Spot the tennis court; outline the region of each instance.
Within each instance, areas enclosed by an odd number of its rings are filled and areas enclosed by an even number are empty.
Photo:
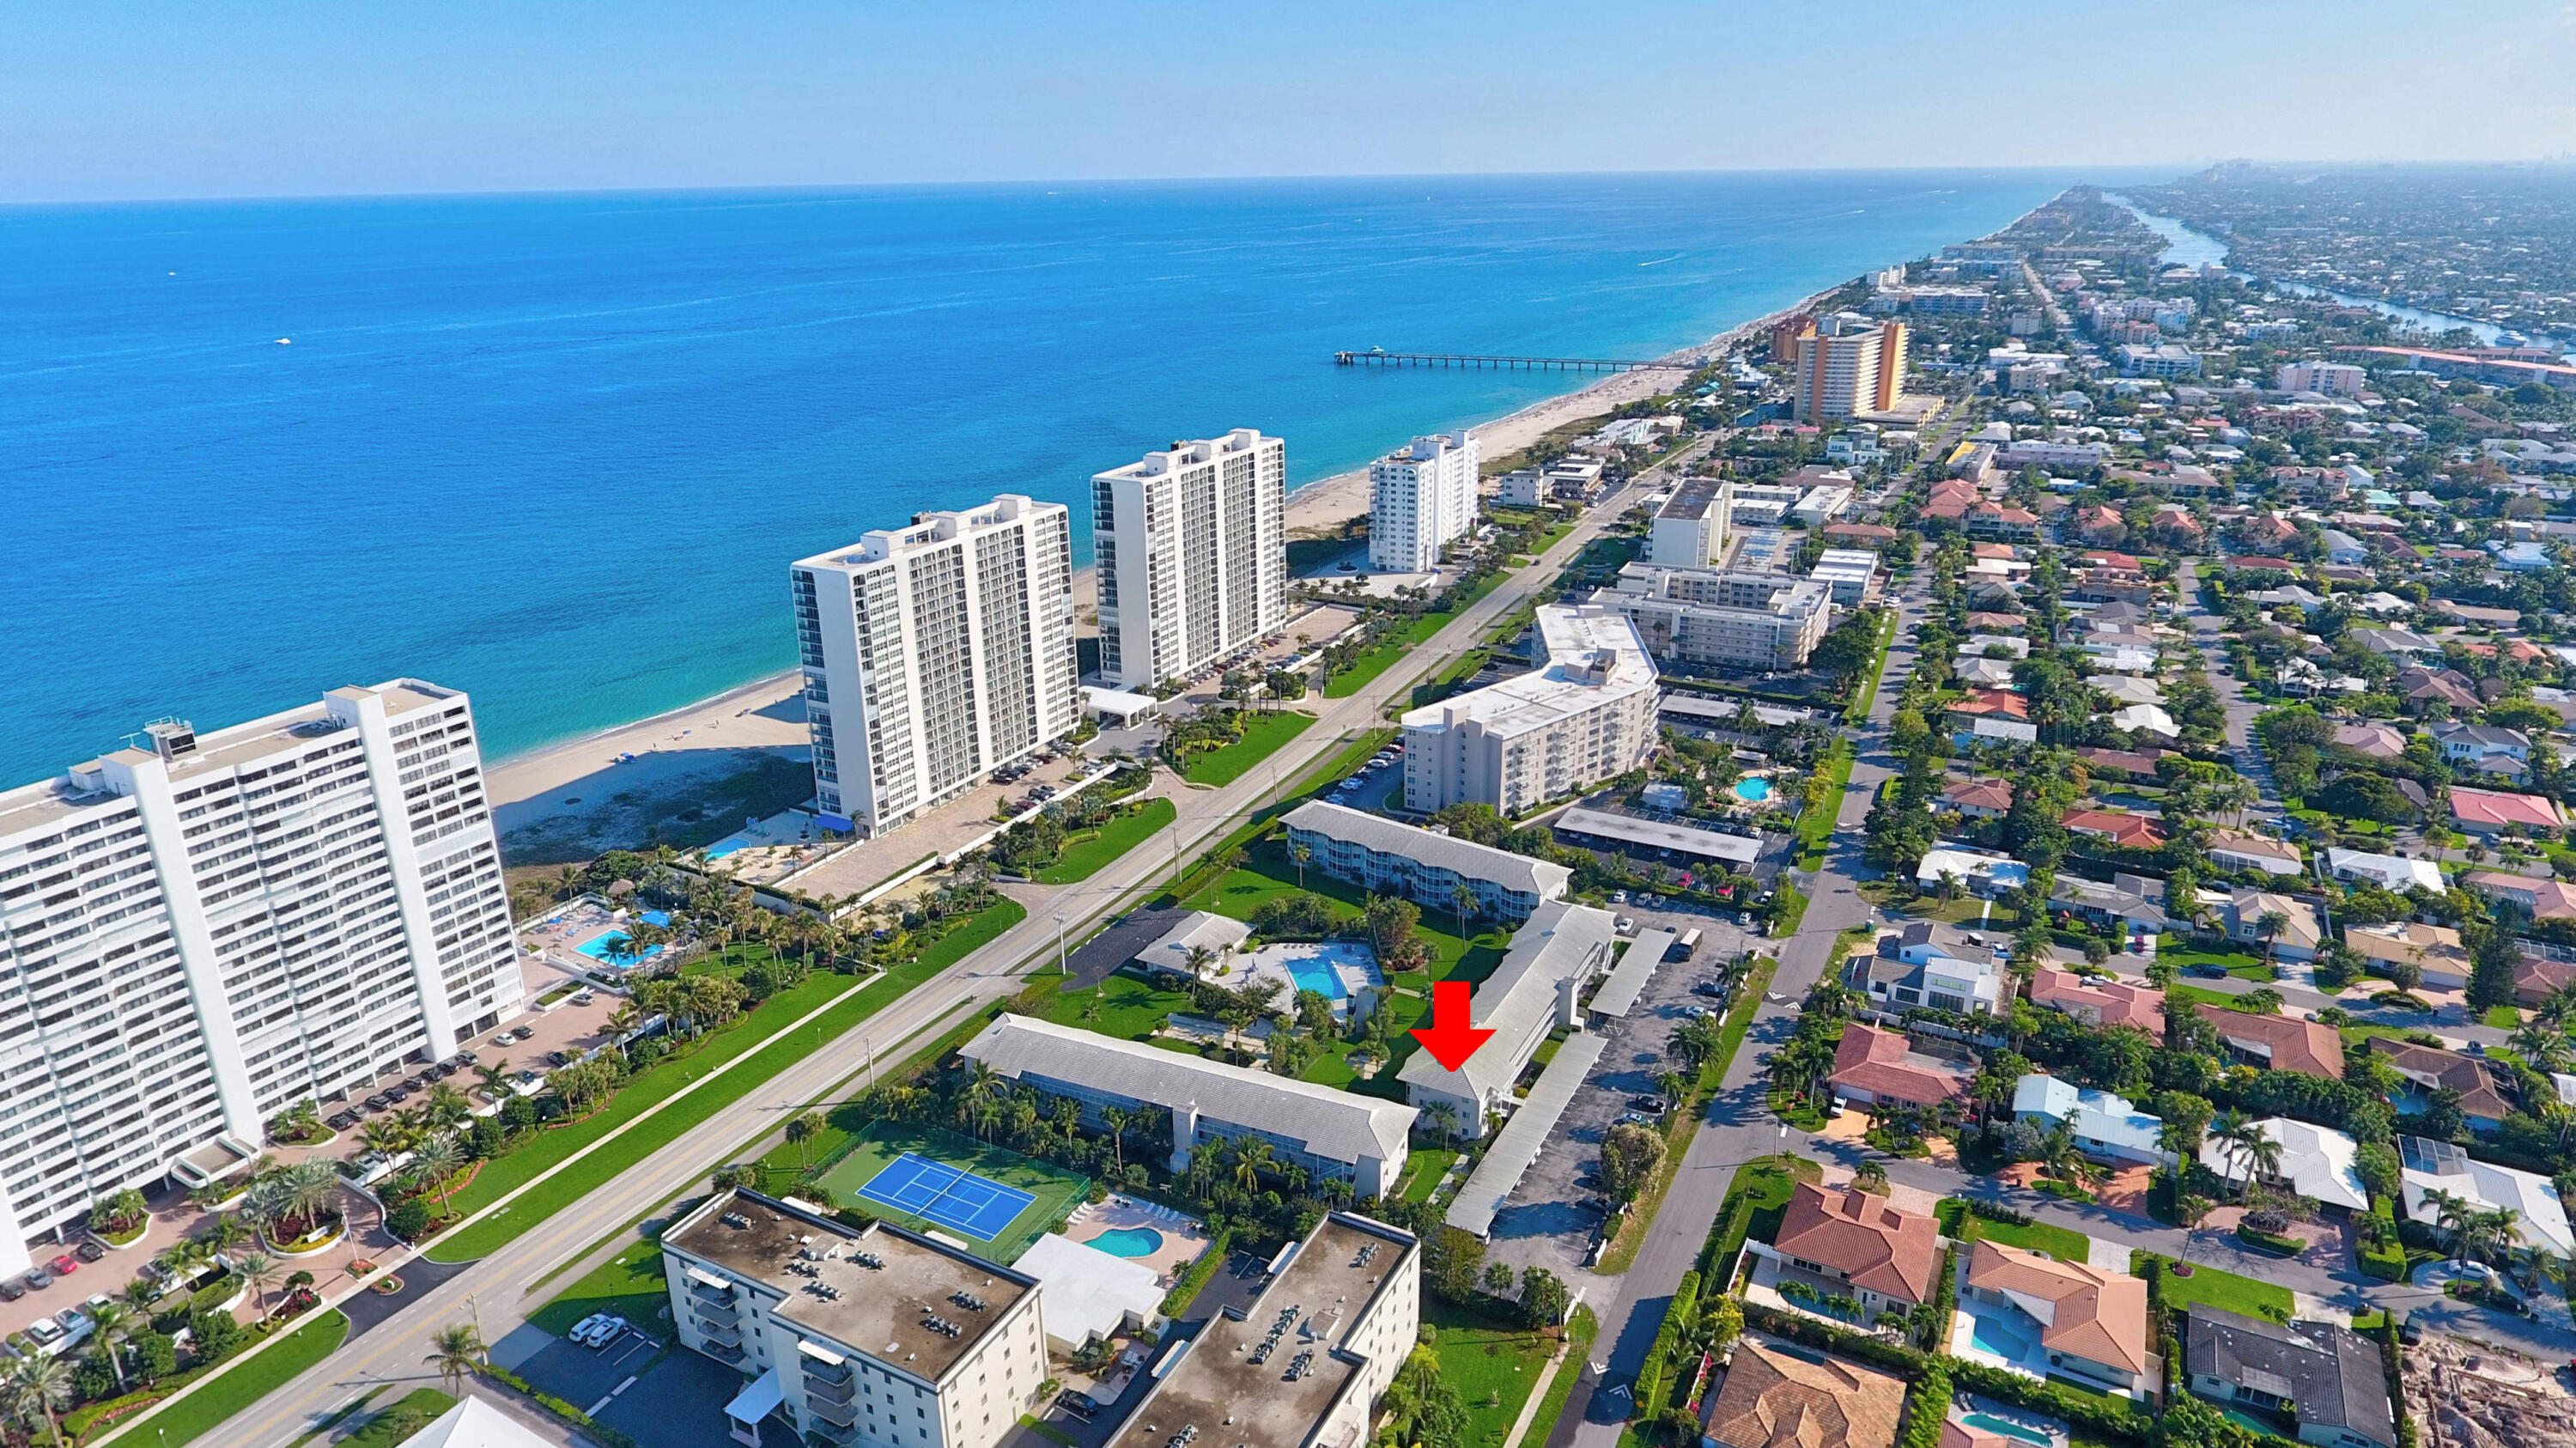
[[[978,1254],[1007,1266],[1082,1203],[1091,1185],[1088,1177],[1002,1147],[924,1123],[903,1123],[880,1117],[827,1157],[806,1177],[812,1189],[838,1206],[860,1210],[915,1230],[936,1231],[973,1246]]]
[[[859,1196],[990,1242],[1036,1199],[1033,1194],[986,1180],[955,1167],[907,1151],[859,1188]]]

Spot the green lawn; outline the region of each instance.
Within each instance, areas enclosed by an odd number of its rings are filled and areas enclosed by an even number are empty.
[[[1295,711],[1253,714],[1248,718],[1242,737],[1231,744],[1194,756],[1183,776],[1192,783],[1222,786],[1236,780],[1317,721],[1315,716]]]
[[[1855,690],[1854,697],[1846,714],[1846,723],[1859,725],[1867,722],[1884,671],[1886,658],[1901,616],[1901,610],[1891,606],[1887,611],[1872,659]]]
[[[1327,682],[1322,692],[1326,698],[1345,698],[1355,694],[1404,655],[1413,645],[1426,641],[1457,616],[1499,586],[1508,575],[1499,572],[1482,580],[1448,611],[1422,614],[1403,629],[1390,631],[1376,648],[1361,656]]]
[[[634,1243],[529,1316],[529,1321],[560,1338],[584,1318],[599,1312],[615,1313],[649,1334],[668,1338],[663,1324],[668,1300],[662,1253],[657,1239]]]
[[[1946,1235],[1962,1241],[1991,1240],[2006,1245],[2042,1252],[2062,1261],[2083,1264],[2089,1261],[2090,1243],[2083,1233],[2044,1222],[2018,1225],[1988,1219],[1970,1212],[1965,1201],[1954,1198],[1943,1201],[1937,1214]]]
[[[2179,980],[2166,988],[2165,994],[2170,999],[2211,1005],[2223,1008],[2232,1008],[2237,996]]]
[[[1589,1305],[1577,1305],[1565,1327],[1566,1353],[1532,1417],[1524,1443],[1544,1443],[1550,1437],[1553,1425],[1561,1416],[1589,1358],[1588,1351],[1598,1334],[1597,1318]]]
[[[1425,1148],[1410,1152],[1406,1173],[1400,1184],[1398,1194],[1405,1203],[1418,1203],[1429,1198],[1459,1154],[1456,1150],[1441,1148]]]
[[[441,1262],[468,1262],[487,1254],[642,1160],[787,1068],[1026,918],[1024,907],[1005,899],[949,932],[914,961],[852,991],[853,981],[824,973],[765,1002],[743,1023],[684,1060],[671,1062],[625,1085],[608,1107],[582,1122],[548,1132],[484,1166],[472,1184],[454,1199],[458,1211],[477,1211],[661,1103],[727,1061],[748,1056],[743,1065],[674,1103],[526,1193],[502,1211],[432,1241],[428,1255]],[[826,1001],[835,1001],[809,1031],[762,1046],[770,1035]]]
[[[1295,893],[1299,889],[1297,868],[1277,841],[1254,846],[1244,864],[1198,890],[1185,903],[1187,908],[1211,911],[1245,921],[1268,899]],[[1418,930],[1432,952],[1431,976],[1436,979],[1460,978],[1479,983],[1498,965],[1510,940],[1510,928],[1471,917],[1469,924],[1480,932],[1468,941],[1454,933],[1455,913],[1426,907]],[[1329,877],[1311,866],[1304,870],[1304,891],[1326,898],[1338,920],[1357,920],[1364,906],[1367,891]]]
[[[2234,976],[2259,983],[2270,983],[2277,978],[2276,972],[2256,954],[2234,949],[2214,949],[2192,943],[2169,933],[2158,938],[2158,957],[2180,969],[2200,965],[2216,965]]]
[[[341,1440],[337,1448],[396,1448],[456,1405],[457,1399],[438,1389],[420,1387],[378,1412],[353,1434]]]
[[[1074,1026],[1126,1040],[1142,1040],[1154,1032],[1171,1012],[1192,1010],[1193,1001],[1181,992],[1160,989],[1132,976],[1113,974],[1091,990],[1060,993],[1050,1000],[1041,1015],[1055,1024]]]
[[[1082,881],[1170,825],[1176,817],[1176,807],[1170,799],[1158,798],[1146,802],[1140,809],[1115,817],[1097,831],[1066,846],[1056,863],[1039,871],[1034,878],[1042,884],[1064,884]]]
[[[2162,1298],[2167,1307],[2178,1309],[2197,1302],[2252,1318],[2286,1321],[2295,1308],[2293,1295],[2287,1288],[2195,1263],[2189,1278],[2175,1276],[2169,1264],[2163,1276]],[[2147,1254],[2132,1252],[2132,1275],[2142,1275]]]
[[[2493,1029],[2509,1031],[2517,1029],[2522,1024],[2519,1009],[2511,1005],[2496,1005],[2487,1008],[2482,1019],[2484,1024]]]
[[[1802,812],[1797,820],[1796,833],[1800,844],[1798,868],[1811,871],[1821,866],[1826,849],[1835,828],[1854,762],[1854,748],[1848,740],[1837,739],[1829,751],[1827,761],[1829,787],[1821,807]]]
[[[1731,1265],[1745,1240],[1769,1241],[1776,1235],[1796,1180],[1819,1180],[1822,1167],[1810,1161],[1776,1156],[1756,1159],[1737,1170],[1726,1202],[1721,1206],[1713,1238],[1703,1255],[1710,1274],[1726,1274],[1723,1279],[1731,1284]],[[1747,1214],[1741,1224],[1736,1218],[1740,1210]]]
[[[1500,1325],[1429,1296],[1424,1297],[1422,1321],[1438,1330],[1434,1348],[1445,1381],[1457,1392],[1469,1418],[1458,1438],[1461,1448],[1499,1448],[1529,1396],[1556,1344],[1539,1332]]]
[[[335,1309],[309,1320],[281,1341],[200,1381],[202,1385],[164,1410],[127,1420],[129,1427],[104,1441],[127,1441],[156,1448],[186,1444],[219,1427],[227,1418],[333,1353],[346,1337],[349,1319]]]
[[[911,1153],[950,1165],[1031,1194],[1033,1201],[977,1250],[1008,1266],[1041,1236],[1053,1229],[1082,1201],[1091,1184],[1089,1178],[1003,1148],[933,1126],[880,1120],[844,1149],[807,1190],[823,1192],[837,1205],[865,1211],[913,1229],[966,1238],[965,1230],[921,1218],[860,1194],[860,1189],[903,1154]]]

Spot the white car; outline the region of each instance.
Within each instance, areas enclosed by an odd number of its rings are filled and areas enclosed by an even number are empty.
[[[609,1314],[595,1313],[581,1320],[564,1335],[567,1340],[579,1343],[586,1342],[588,1335],[594,1330],[609,1320]]]
[[[611,1316],[593,1330],[585,1345],[595,1348],[603,1348],[621,1335],[628,1325],[623,1317]]]

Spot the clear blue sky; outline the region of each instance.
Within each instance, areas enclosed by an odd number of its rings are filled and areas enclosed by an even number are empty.
[[[2566,0],[2172,0],[1913,0],[1522,3],[1518,0],[1222,3],[606,0],[80,2],[13,5],[0,55],[0,201],[1101,177],[2193,162],[2236,156],[2310,160],[2528,158],[2576,153],[2576,5]]]

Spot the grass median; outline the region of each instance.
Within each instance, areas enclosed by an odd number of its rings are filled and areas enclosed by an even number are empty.
[[[1034,877],[1038,883],[1053,885],[1081,882],[1174,822],[1177,808],[1169,798],[1158,798],[1145,802],[1138,810],[1112,819],[1091,835],[1067,845],[1055,863],[1038,871]]]
[[[608,1108],[582,1122],[555,1131],[487,1165],[456,1205],[470,1215],[595,1143],[606,1143],[493,1214],[434,1241],[426,1255],[446,1263],[479,1259],[661,1149],[671,1142],[1021,921],[1027,912],[1017,903],[1003,900],[942,937],[914,961],[851,989],[839,976],[823,976],[766,1001],[750,1022],[686,1061],[677,1077],[657,1073],[624,1089]],[[845,993],[812,1027],[775,1041],[772,1034],[831,998],[836,987]],[[688,1083],[737,1058],[743,1064],[682,1097]],[[665,1102],[672,1104],[648,1117],[644,1114]]]
[[[1241,739],[1194,757],[1183,775],[1191,783],[1216,786],[1230,784],[1261,763],[1282,746],[1318,721],[1315,715],[1298,712],[1255,713],[1247,718]]]

